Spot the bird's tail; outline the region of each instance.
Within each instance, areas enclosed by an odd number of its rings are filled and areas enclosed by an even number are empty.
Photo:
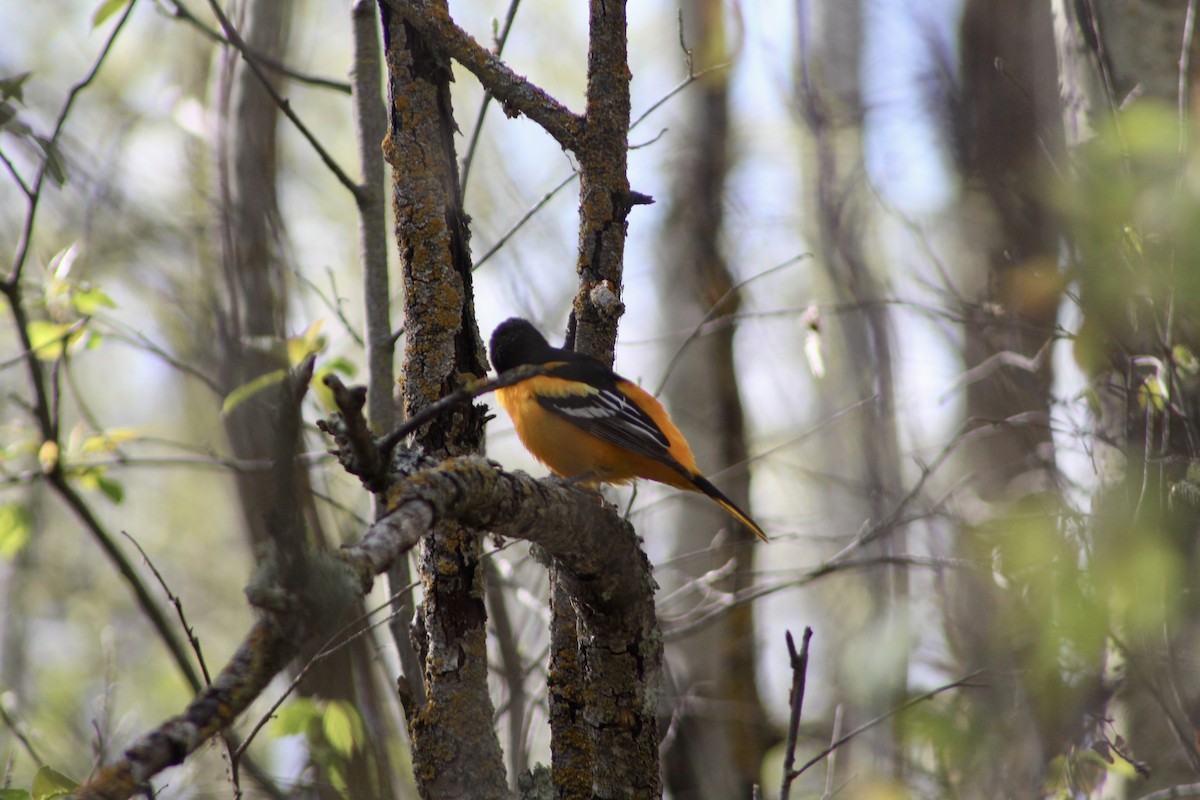
[[[714,501],[753,532],[761,541],[766,542],[770,541],[761,527],[702,475],[689,476],[691,482],[696,488]]]

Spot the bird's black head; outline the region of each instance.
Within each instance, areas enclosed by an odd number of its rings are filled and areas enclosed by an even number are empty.
[[[552,358],[552,349],[545,337],[527,320],[520,318],[511,318],[500,324],[493,332],[490,343],[490,354],[493,367],[499,373],[526,364],[541,364]]]

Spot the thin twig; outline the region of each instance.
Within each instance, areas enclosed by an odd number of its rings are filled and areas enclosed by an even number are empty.
[[[38,168],[33,183],[26,193],[29,199],[29,205],[16,254],[9,274],[4,284],[5,291],[15,293],[31,244],[37,208],[51,155],[56,148],[73,105],[82,91],[91,85],[114,45],[117,38],[124,28],[136,4],[136,0],[131,0],[121,15],[89,71],[82,80],[72,86],[56,120],[54,128],[44,148],[45,156]]]
[[[731,63],[723,63],[708,67],[697,72],[692,73],[689,66],[689,75],[643,111],[629,126],[630,132],[671,99],[696,81],[712,72],[730,68]]]
[[[107,316],[96,317],[105,324],[124,329],[115,331],[104,330],[103,334],[107,339],[121,342],[135,348],[139,348],[159,358],[165,363],[180,373],[194,378],[217,397],[223,398],[226,393],[217,381],[183,359],[175,356],[149,338],[146,334],[115,319]]]
[[[254,50],[250,50],[254,58],[265,67],[298,83],[329,89],[347,95],[351,94],[352,90],[350,83],[304,73],[288,66],[277,59]],[[192,13],[190,9],[179,0],[169,0],[173,9],[171,15],[175,18],[190,24],[212,41],[227,46],[237,46],[218,31],[210,27]]]
[[[506,604],[506,593],[501,585],[501,574],[493,559],[484,560],[486,598],[489,617],[494,625],[498,652],[501,660],[499,675],[508,691],[507,716],[509,740],[508,746],[510,783],[513,789],[517,789],[517,780],[526,768],[526,744],[524,734],[524,717],[528,700],[525,689],[525,673],[518,644],[518,637]]]
[[[827,759],[825,785],[821,800],[828,800],[834,796],[834,783],[837,770],[838,751],[834,750]],[[844,707],[843,703],[838,703],[835,709],[831,737],[831,741],[836,741],[840,738],[844,719]]]
[[[16,167],[6,154],[0,151],[0,162],[2,162],[27,199],[31,198],[32,192],[31,188],[25,182]]]
[[[21,744],[28,754],[39,767],[43,766],[45,762],[38,752],[32,741],[21,728],[17,720],[12,717],[5,702],[0,697],[0,719]]]
[[[64,353],[67,347],[68,340],[88,325],[89,318],[83,318],[78,320],[60,334],[35,346],[28,347],[6,360],[0,362],[0,371],[19,365],[31,357],[38,357],[38,353],[44,351],[53,346],[62,346]]]
[[[858,727],[835,741],[827,748],[815,756],[794,772],[798,776],[828,756],[843,745],[868,730],[898,714],[910,708],[949,690],[961,687],[970,686],[970,681],[987,670],[978,669],[955,681],[919,695]]]
[[[1172,800],[1175,798],[1196,797],[1200,797],[1200,783],[1192,783],[1173,786],[1158,790],[1142,796],[1137,800]]]
[[[488,49],[482,46],[446,14],[429,14],[422,5],[392,0],[385,0],[390,8],[427,38],[438,43],[445,53],[475,75],[484,89],[499,100],[507,115],[523,114],[538,124],[565,149],[575,151],[580,147],[584,126],[583,117],[573,112],[539,87],[516,73]]]
[[[150,469],[157,470],[178,468],[192,470],[199,468],[218,470],[222,472],[253,473],[270,471],[277,466],[273,459],[240,459],[215,456],[144,456],[117,454],[110,457],[102,458],[73,459],[62,463],[61,468],[66,475],[71,476],[96,468],[111,470],[136,469]],[[12,486],[25,484],[45,478],[45,472],[38,468],[0,476],[0,486]],[[328,452],[298,454],[294,462],[297,465],[315,465],[331,460]]]
[[[485,89],[483,95],[468,142],[466,152],[462,160],[460,170],[460,200],[465,197],[468,178],[483,128],[487,110],[493,98],[492,94]],[[494,54],[498,57],[502,54],[512,27],[515,16],[520,4],[520,0],[510,0],[504,23],[496,39]]]
[[[881,566],[917,566],[937,570],[951,567],[978,566],[968,561],[898,554],[855,559],[829,560],[797,576],[784,578],[775,583],[762,583],[737,592],[725,594],[708,606],[703,606],[673,620],[665,621],[663,636],[666,641],[673,641],[713,623],[736,607],[748,604],[782,591],[793,590],[846,570],[874,568]],[[904,520],[897,524],[907,524],[908,520]]]
[[[477,269],[498,252],[507,242],[516,233],[559,192],[579,177],[573,172],[552,188],[519,219],[485,252],[475,262],[473,269]],[[689,65],[689,76],[674,87],[650,106],[630,124],[629,131],[631,131],[669,100],[695,81],[714,70],[725,68],[729,65],[717,65],[692,73]],[[630,148],[642,147],[652,143],[664,134],[660,132],[656,137],[648,142]],[[464,171],[463,184],[465,194],[465,171]],[[464,170],[468,165],[464,159]]]
[[[110,533],[99,520],[92,509],[69,482],[66,475],[59,469],[47,475],[50,484],[104,551],[135,595],[140,609],[146,616],[169,651],[192,691],[200,692],[202,685],[185,648],[176,635],[172,626],[134,566]]]
[[[1188,78],[1190,74],[1190,56],[1194,35],[1197,0],[1188,0],[1185,15],[1181,48],[1178,66],[1177,108],[1179,129],[1178,138],[1178,151],[1181,161],[1185,158],[1189,142],[1188,129],[1188,106],[1192,97],[1188,87]],[[1179,186],[1184,180],[1185,170],[1180,169]]]
[[[298,268],[294,273],[298,281],[312,290],[317,297],[336,318],[342,323],[343,329],[359,348],[364,348],[366,344],[362,336],[348,318],[342,307],[342,298],[338,296],[335,274],[331,268],[325,268],[332,293],[332,297],[328,295],[310,278],[303,274]]]
[[[489,259],[497,253],[507,242],[517,232],[560,191],[578,178],[578,173],[573,173],[560,181],[538,201],[519,219],[480,257],[476,261],[472,269],[477,270]]]
[[[473,381],[461,388],[424,408],[380,440],[378,445],[382,459],[385,463],[389,460],[391,452],[401,440],[451,407],[467,402],[479,396],[495,390],[511,386],[533,377],[548,374],[548,368],[538,365],[524,365],[493,378],[486,378]]]
[[[180,598],[173,592],[140,543],[126,531],[122,529],[121,534],[131,542],[141,555],[145,564],[150,570],[176,611],[177,616],[184,631],[188,642],[196,656],[206,686],[211,685],[211,677],[204,658],[199,640],[195,637],[193,627],[188,623]]]
[[[299,686],[310,670],[323,660],[354,641],[389,621],[395,612],[360,628],[355,627],[370,619],[375,614],[389,607],[395,596],[411,590],[416,584],[411,584],[400,589],[382,603],[366,611],[329,636],[313,656],[299,669],[290,682],[275,701],[259,718],[244,741],[242,741],[233,755],[235,762],[244,757],[247,748],[284,702]]]
[[[655,397],[660,395],[687,347],[700,335],[701,330],[706,323],[719,314],[724,307],[726,300],[752,282],[775,273],[793,265],[807,258],[811,258],[811,254],[805,253],[793,257],[762,272],[751,276],[739,282],[726,291],[716,302],[712,303],[707,313],[693,328],[686,339],[678,348],[670,360],[654,393]]]
[[[315,136],[301,120],[291,107],[290,101],[281,96],[263,69],[257,57],[253,54],[225,14],[216,0],[209,0],[209,4],[221,25],[226,35],[276,104],[313,148],[321,160],[343,186],[348,189],[357,201],[360,197],[362,187],[345,173]]]
[[[959,428],[958,435],[954,436],[930,464],[920,464],[921,474],[909,491],[892,509],[883,519],[862,531],[854,540],[825,563],[832,564],[847,558],[853,553],[887,534],[899,525],[907,507],[919,497],[929,479],[949,458],[965,440],[962,435],[975,420],[967,420]]]
[[[791,709],[787,734],[785,755],[779,800],[789,800],[792,784],[799,773],[794,771],[795,753],[805,691],[810,639],[813,634],[811,627],[805,626],[801,647],[798,654],[790,630],[786,632],[786,640],[792,673],[792,684],[790,696]]]

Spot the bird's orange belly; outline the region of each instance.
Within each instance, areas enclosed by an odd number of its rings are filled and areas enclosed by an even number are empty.
[[[497,398],[513,420],[518,437],[529,452],[555,474],[565,478],[578,479],[584,486],[594,486],[603,483],[624,483],[639,477],[695,490],[672,469],[650,459],[640,457],[588,433],[564,419],[545,410],[538,402],[535,395],[522,384],[496,391]]]

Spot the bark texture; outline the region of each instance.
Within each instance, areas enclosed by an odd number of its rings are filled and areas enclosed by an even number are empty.
[[[382,150],[392,170],[392,198],[403,283],[405,329],[402,397],[405,415],[409,417],[457,388],[460,376],[477,377],[486,373],[486,362],[474,315],[467,217],[461,207],[453,136],[455,127],[449,87],[450,65],[440,50],[388,4],[381,5],[388,80],[388,129]],[[423,668],[423,696],[403,695],[412,743],[414,772],[423,797],[505,798],[507,785],[487,680],[486,620],[480,538],[459,525],[447,523],[425,538],[417,561],[424,599],[414,631]],[[483,437],[483,407],[465,404],[421,427],[412,438],[425,453],[439,457],[479,452]],[[447,14],[445,3],[402,3],[425,14]]]
[[[374,577],[445,522],[535,542],[571,572],[583,616],[601,620],[603,630],[580,651],[583,658],[596,658],[614,677],[583,716],[582,728],[598,747],[612,747],[614,759],[629,756],[628,742],[635,741],[639,756],[633,761],[606,763],[607,772],[596,780],[596,797],[654,797],[657,789],[647,783],[647,757],[656,761],[653,724],[648,731],[642,721],[652,718],[661,647],[652,610],[652,582],[628,580],[630,575],[649,573],[634,530],[609,507],[596,504],[591,494],[517,473],[506,473],[482,458],[464,457],[394,475],[385,495],[389,512],[358,541],[335,554],[315,554],[290,574],[269,566],[258,573],[246,593],[262,615],[229,662],[209,686],[180,714],[139,738],[118,761],[102,768],[74,795],[82,800],[116,800],[131,797],[152,777],[189,756],[243,713],[307,643],[328,637],[370,588]],[[484,784],[462,781],[439,783],[437,790],[466,792],[462,796],[477,797]],[[343,450],[347,448],[344,424],[337,420],[327,426]],[[456,750],[470,747],[469,739],[453,745]],[[652,678],[638,683],[638,675]]]
[[[550,563],[552,625],[549,700],[552,743],[552,776],[558,798],[660,797],[662,790],[657,751],[656,707],[661,671],[661,640],[653,605],[654,581],[641,551],[625,577],[634,592],[622,614],[615,616],[602,605],[578,600],[593,579],[554,559]],[[591,0],[589,7],[589,38],[585,120],[575,152],[580,166],[580,229],[576,269],[580,279],[566,345],[612,364],[617,323],[625,308],[621,301],[626,218],[632,207],[650,199],[631,192],[627,175],[627,130],[631,122],[625,0]]]

